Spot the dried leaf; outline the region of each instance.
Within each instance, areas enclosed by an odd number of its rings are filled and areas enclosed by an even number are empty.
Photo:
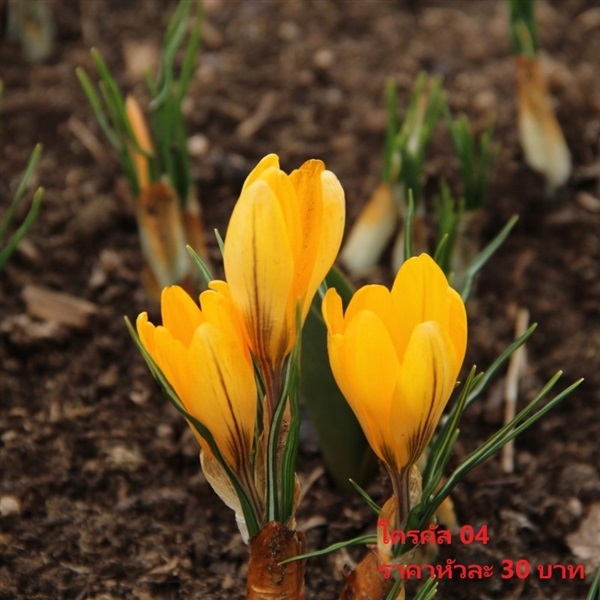
[[[29,315],[47,321],[51,321],[69,327],[80,329],[87,328],[89,317],[97,312],[97,306],[90,302],[65,293],[57,292],[35,285],[26,285],[22,293]]]

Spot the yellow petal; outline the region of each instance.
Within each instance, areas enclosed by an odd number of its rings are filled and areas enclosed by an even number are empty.
[[[378,427],[369,417],[365,409],[365,405],[360,397],[352,387],[345,361],[346,353],[344,336],[340,334],[328,335],[328,351],[331,369],[337,384],[354,413],[365,435],[369,444],[382,460],[384,458],[380,453],[380,449],[382,445],[381,438]]]
[[[317,246],[317,253],[308,285],[305,298],[303,318],[305,318],[313,298],[319,286],[331,268],[336,258],[340,248],[344,231],[345,217],[345,198],[343,189],[337,177],[329,171],[326,170],[320,173],[320,181],[322,189],[321,205],[321,221]]]
[[[414,257],[406,261],[398,272],[391,291],[392,297],[399,320],[401,340],[397,347],[406,347],[414,329],[419,324],[426,321],[435,321],[447,325],[449,316],[448,290],[449,285],[443,272],[430,256],[423,254],[418,257]]]
[[[164,289],[161,296],[161,310],[163,325],[170,331],[174,338],[179,340],[185,346],[189,346],[195,330],[200,324],[204,320],[199,308],[187,292],[178,286],[171,286]]]
[[[260,176],[260,180],[266,183],[280,203],[293,256],[295,257],[295,263],[302,250],[302,239],[300,209],[300,205],[296,190],[292,184],[290,177],[281,170],[275,167],[269,167],[262,172]]]
[[[299,203],[300,226],[302,233],[302,242],[300,251],[296,256],[296,290],[302,301],[304,310],[304,302],[318,255],[321,232],[323,225],[323,211],[322,188],[320,176],[324,169],[324,164],[318,160],[309,160],[290,174],[290,180],[296,190]]]
[[[170,331],[164,327],[160,326],[155,329],[155,351],[152,356],[166,378],[169,382],[184,405],[188,406],[190,394],[190,380],[189,373],[191,369],[189,358],[188,349],[179,340],[175,339]]]
[[[387,329],[388,334],[394,345],[399,361],[404,353],[404,348],[401,344],[402,339],[399,317],[390,292],[386,287],[376,284],[370,284],[362,287],[354,294],[348,306],[345,317],[348,324],[358,314],[362,311],[369,310],[377,314],[381,321]]]
[[[465,305],[461,297],[454,289],[450,288],[448,291],[449,313],[448,318],[448,331],[455,353],[455,360],[460,370],[466,353],[467,339],[468,334],[467,317]]]
[[[268,361],[273,365],[281,360],[293,341],[292,323],[295,303],[290,301],[294,272],[294,262],[281,206],[271,190],[265,182],[258,180],[244,190],[233,211],[228,227],[224,253],[224,266],[231,293],[241,314],[251,350],[257,358]]]
[[[189,351],[190,365],[198,365],[187,374],[191,384],[191,392],[188,411],[209,429],[225,459],[235,469],[249,460],[255,424],[257,395],[252,365],[245,361],[239,344],[225,335],[213,323],[205,322],[196,331]]]
[[[271,167],[279,168],[279,157],[275,154],[269,154],[263,158],[251,172],[246,179],[244,185],[242,189],[242,193],[253,183],[258,180],[264,171]]]
[[[405,357],[398,374],[398,378],[391,409],[391,427],[394,438],[394,446],[398,469],[414,463],[425,449],[434,432],[440,417],[453,390],[460,365],[456,365],[452,344],[437,322],[424,322],[415,328],[405,353]]]
[[[345,328],[342,300],[339,294],[335,288],[329,288],[326,293],[322,303],[322,312],[325,323],[329,333],[332,334],[340,334],[344,332]]]
[[[136,324],[139,337],[142,344],[173,388],[180,399],[185,405],[188,398],[190,386],[188,373],[190,369],[187,350],[179,340],[174,339],[171,333],[163,326],[156,327],[148,321],[147,313],[143,313],[138,316]]]
[[[373,312],[365,310],[356,315],[347,325],[343,346],[343,362],[344,370],[342,380],[338,384],[357,416],[362,412],[367,425],[365,433],[369,439],[373,441],[373,448],[380,456],[384,454],[384,448],[392,444],[389,428],[392,396],[395,388],[399,364],[394,346],[387,330],[379,317]]]
[[[141,342],[147,351],[152,355],[154,348],[154,332],[155,326],[148,321],[148,316],[147,312],[143,312],[138,315],[136,322],[136,329]]]
[[[231,296],[228,284],[224,281],[214,280],[209,283],[209,289],[200,295],[200,300],[203,316],[231,338],[237,340],[239,344],[243,347],[247,360],[251,361],[249,351],[246,345],[243,325],[240,315],[234,305]]]

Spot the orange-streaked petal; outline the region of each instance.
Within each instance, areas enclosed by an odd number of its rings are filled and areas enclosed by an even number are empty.
[[[256,387],[252,365],[246,362],[240,347],[235,340],[230,339],[212,323],[206,322],[196,329],[189,353],[191,365],[201,365],[201,368],[192,369],[188,375],[191,382],[191,397],[189,405],[189,412],[208,427],[225,459],[232,467],[237,468],[249,459],[255,425],[257,396]]]
[[[293,171],[290,175],[290,179],[295,189],[300,203],[299,208],[300,221],[303,238],[300,252],[297,256],[296,275],[296,286],[303,302],[306,296],[319,250],[323,220],[323,211],[322,188],[320,176],[325,167],[321,160],[311,160],[304,163],[300,168]]]
[[[281,360],[293,341],[293,333],[290,329],[290,323],[296,303],[291,300],[294,271],[294,262],[281,205],[267,184],[258,179],[244,190],[233,211],[227,232],[224,255],[224,267],[231,294],[243,318],[250,347],[259,360]]]
[[[391,428],[394,438],[394,445],[398,469],[415,462],[425,449],[435,430],[436,426],[454,387],[458,371],[451,342],[438,324],[430,321],[418,325],[415,329],[406,350],[405,357],[400,369],[391,409]]]
[[[231,338],[237,340],[238,344],[243,348],[248,362],[251,362],[249,350],[246,344],[244,330],[240,315],[233,304],[229,288],[227,282],[215,280],[209,283],[209,290],[207,290],[200,295],[200,301],[202,309],[202,313],[207,320],[214,324]]]

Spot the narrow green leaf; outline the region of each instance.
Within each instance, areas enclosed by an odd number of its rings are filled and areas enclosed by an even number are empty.
[[[463,113],[453,120],[450,110],[446,108],[446,120],[459,160],[463,188],[464,206],[466,211],[478,209],[484,205],[488,186],[494,163],[497,157],[498,147],[491,142],[495,120],[490,119],[486,128],[477,141],[474,135],[469,120]]]
[[[445,422],[440,431],[429,447],[430,452],[423,476],[423,496],[427,497],[432,493],[439,483],[445,467],[451,455],[458,436],[458,425],[467,405],[467,400],[470,393],[477,381],[476,369],[474,366],[470,372],[468,378],[463,386],[458,398],[451,411],[449,417]]]
[[[509,0],[510,14],[510,31],[513,50],[513,54],[524,54],[532,57],[536,55],[538,48],[537,30],[535,16],[535,0]]]
[[[471,405],[483,392],[491,380],[503,365],[510,357],[514,351],[524,344],[537,328],[537,324],[534,323],[518,338],[511,343],[494,361],[486,371],[482,375],[475,385],[467,400],[467,407]]]
[[[412,231],[415,206],[412,189],[408,189],[408,204],[404,226],[404,262],[413,256]]]
[[[388,78],[386,85],[387,126],[384,147],[381,181],[392,184],[392,166],[393,160],[394,144],[398,131],[398,106],[396,87],[393,78]]]
[[[76,74],[85,93],[91,106],[95,116],[103,132],[114,149],[120,153],[122,148],[122,143],[116,135],[106,118],[102,103],[99,96],[94,88],[92,83],[84,69],[79,66],[76,70]]]
[[[153,98],[151,105],[152,110],[157,109],[167,102],[169,98],[173,93],[173,87],[175,79],[174,70],[174,63],[177,52],[181,45],[185,36],[190,5],[189,0],[182,0],[178,6],[169,24],[163,45],[161,57],[161,63],[157,79],[158,95]]]
[[[456,486],[469,472],[489,458],[503,446],[532,425],[579,386],[583,380],[577,381],[555,397],[546,405],[530,416],[531,412],[536,410],[541,402],[561,376],[559,371],[545,386],[534,400],[508,423],[468,456],[450,476],[441,489],[431,498],[422,514],[420,521],[422,526],[428,523],[441,503],[451,492]]]
[[[194,263],[199,270],[203,281],[207,288],[210,282],[214,280],[214,278],[208,267],[201,258],[190,245],[186,245],[186,249],[188,253],[192,259]]]
[[[598,600],[600,597],[600,568],[598,568],[588,594],[586,600]]]
[[[449,251],[447,250],[449,243],[449,233],[444,233],[440,238],[437,245],[436,249],[434,253],[434,261],[444,270],[442,265],[444,264],[445,260],[444,256]],[[448,276],[448,273],[445,274]]]
[[[34,195],[31,207],[22,223],[11,237],[4,247],[0,252],[0,271],[2,270],[9,258],[25,235],[26,235],[37,218],[41,207],[44,192],[43,188],[38,188]]]
[[[386,600],[395,600],[400,589],[403,583],[401,579],[398,579],[394,584],[388,593],[386,597]]]
[[[301,326],[301,309],[299,303],[296,312],[296,342],[289,358],[287,367],[286,380],[283,393],[283,398],[288,397],[290,405],[290,422],[287,440],[283,452],[281,464],[281,509],[280,520],[284,523],[293,516],[296,485],[296,479],[295,472],[299,441],[300,423],[301,419],[299,407],[299,387],[301,366],[300,362],[302,341]]]
[[[379,516],[381,509],[377,504],[361,486],[352,479],[349,479],[349,482],[352,486],[366,502],[371,511],[376,515]]]
[[[272,421],[270,425],[267,449],[266,482],[267,505],[266,506],[266,518],[267,522],[274,521],[281,521],[280,516],[280,500],[279,496],[280,488],[278,474],[278,452],[279,438],[283,417],[287,403],[287,399],[283,401],[279,401],[274,413]]]
[[[101,54],[97,48],[92,48],[91,53],[92,59],[99,75],[106,88],[106,99],[107,103],[117,110],[120,107],[124,107],[124,100],[118,86]]]
[[[218,230],[215,227],[214,231],[215,237],[220,250],[222,257],[224,254],[224,242]]]
[[[42,150],[42,145],[38,143],[34,148],[31,154],[27,165],[12,201],[7,210],[0,224],[0,241],[3,240],[11,224],[15,214],[19,207],[29,184],[32,175],[39,161]]]
[[[429,578],[418,591],[414,599],[415,600],[431,600],[437,595],[438,583],[437,578]]]
[[[464,284],[461,293],[463,301],[466,302],[470,296],[475,278],[483,267],[505,240],[513,229],[518,220],[518,216],[514,215],[507,223],[491,242],[476,256],[473,262],[467,270]]]
[[[185,53],[180,74],[177,101],[180,104],[188,89],[194,70],[195,64],[201,41],[201,33],[204,16],[203,2],[198,3],[195,23]]]
[[[421,200],[423,183],[423,168],[426,150],[445,103],[445,99],[441,84],[441,79],[437,77],[431,77],[424,73],[420,73],[416,80],[404,119],[394,142],[392,155],[395,171],[394,178],[402,184],[406,199],[411,189],[416,207]]]
[[[348,547],[355,545],[368,545],[377,543],[377,536],[372,534],[361,536],[333,544],[326,548],[308,553],[298,555],[280,562],[280,565],[299,560],[303,560],[320,556]]]
[[[453,198],[449,187],[443,180],[440,185],[440,194],[435,204],[435,209],[439,242],[435,255],[435,260],[449,279],[451,274],[452,255],[453,253],[460,221],[464,213],[464,201],[457,202]]]

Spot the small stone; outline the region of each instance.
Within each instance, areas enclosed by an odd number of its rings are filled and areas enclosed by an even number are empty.
[[[12,515],[17,515],[21,514],[21,504],[20,500],[16,497],[11,495],[6,495],[1,497],[0,498],[0,515],[4,517]]]
[[[141,405],[145,404],[150,396],[150,392],[146,389],[134,389],[130,392],[129,397],[132,402],[137,405]]]
[[[116,444],[107,451],[107,456],[108,462],[114,466],[130,468],[134,469],[140,466],[145,461],[139,449],[135,448],[130,448],[120,444]]]
[[[330,49],[326,48],[322,48],[315,52],[313,58],[313,62],[316,67],[320,69],[326,70],[330,68],[334,65],[335,61],[335,55]]]
[[[17,432],[14,430],[8,430],[0,436],[0,440],[5,444],[7,444],[15,440],[19,437]]]
[[[210,147],[209,139],[205,135],[197,134],[190,137],[187,142],[187,148],[190,155],[196,158],[206,156]]]
[[[578,498],[574,497],[570,497],[566,502],[566,506],[573,517],[580,518],[583,514],[583,506],[581,502]]]
[[[156,428],[156,434],[158,438],[165,439],[172,437],[173,433],[173,428],[171,424],[165,423],[160,423]]]
[[[221,582],[221,586],[223,590],[227,590],[232,588],[235,585],[236,581],[231,575],[230,573],[226,573]]]

